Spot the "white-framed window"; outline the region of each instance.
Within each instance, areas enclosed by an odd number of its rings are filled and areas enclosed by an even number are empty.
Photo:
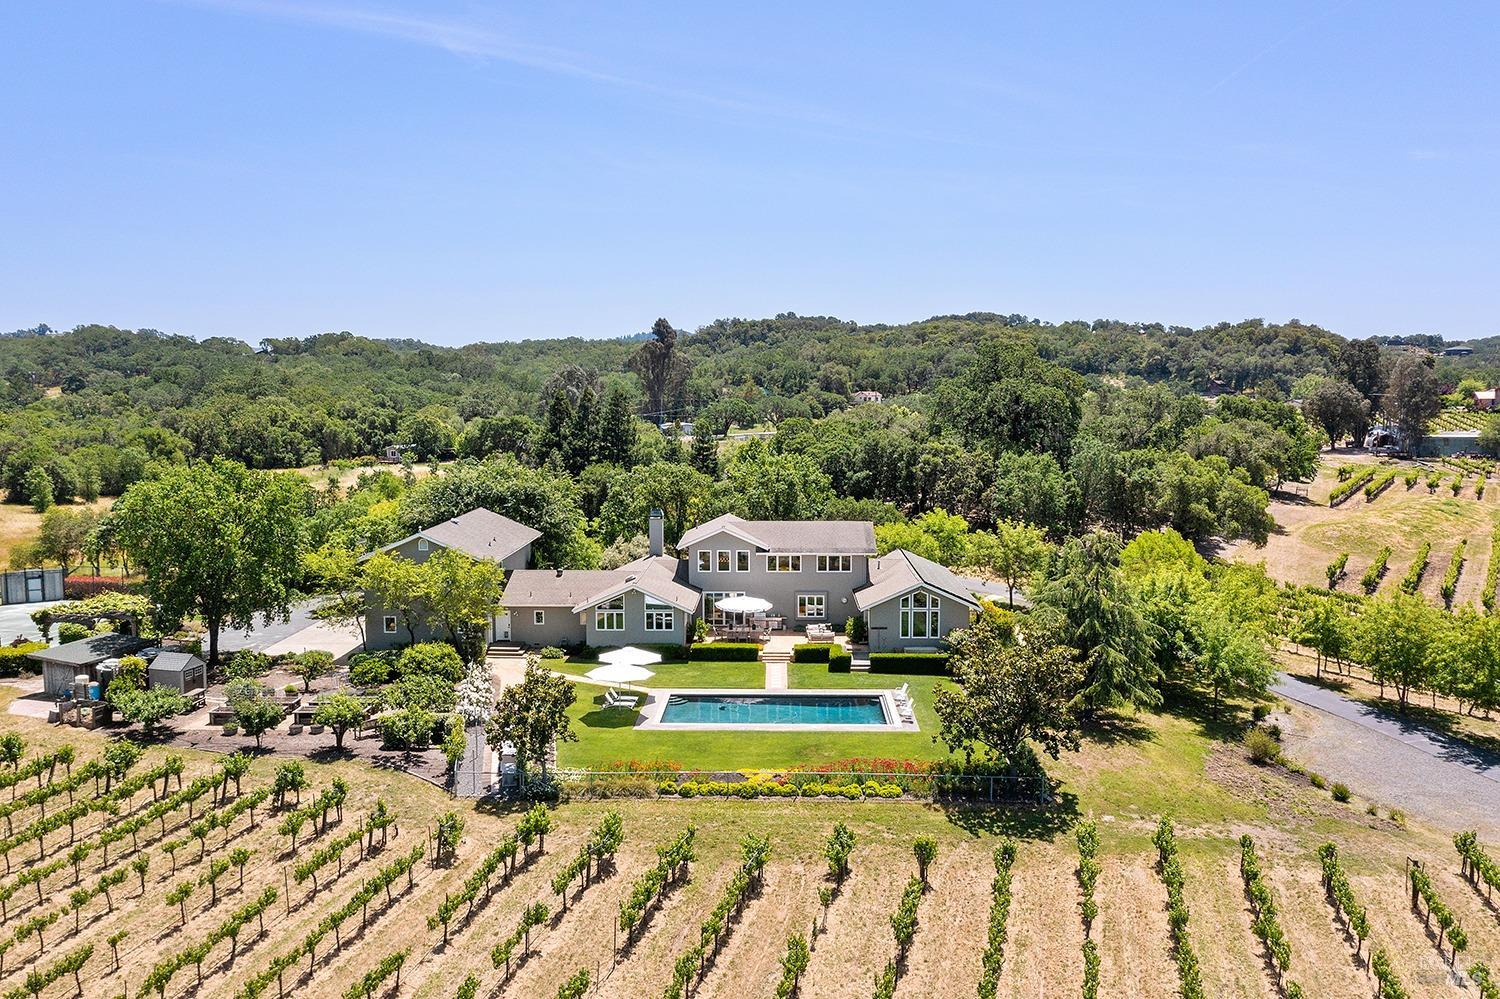
[[[423,537],[419,537],[417,540],[417,551],[425,552],[429,550],[429,542],[427,538]]]
[[[537,626],[541,626],[545,624],[545,611],[540,609],[534,610],[533,617],[533,623]]]
[[[835,572],[846,573],[852,571],[852,555],[846,554],[842,555],[817,555],[817,566],[819,572]]]
[[[382,622],[383,632],[386,634],[395,634],[397,631],[397,617],[394,615],[385,615]]]
[[[823,620],[826,616],[826,594],[797,594],[797,616],[801,619]]]
[[[703,619],[711,623],[723,623],[723,614],[717,611],[716,604],[722,599],[733,596],[744,596],[744,591],[726,591],[724,592],[704,592],[702,596]]]
[[[718,550],[716,553],[716,565],[717,571],[723,572],[727,572],[731,571],[731,552],[727,550]]]
[[[937,638],[940,634],[940,598],[933,594],[920,590],[902,597],[900,603],[900,637],[904,639],[909,638]]]
[[[623,631],[625,627],[624,599],[622,595],[595,607],[595,626],[597,631]]]
[[[704,549],[698,551],[697,555],[698,561],[698,571],[705,572],[711,571],[711,567],[712,551]]]
[[[671,631],[675,629],[675,609],[669,605],[647,598],[645,602],[644,619],[644,630],[649,631]]]
[[[748,572],[750,569],[750,551],[746,550],[737,550],[735,553],[735,572]]]
[[[801,555],[783,555],[767,554],[766,559],[766,572],[801,572]]]

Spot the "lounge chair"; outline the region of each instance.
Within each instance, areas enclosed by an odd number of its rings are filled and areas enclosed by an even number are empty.
[[[634,709],[639,705],[639,697],[617,691],[612,689],[606,693],[603,705],[607,708],[624,707]]]

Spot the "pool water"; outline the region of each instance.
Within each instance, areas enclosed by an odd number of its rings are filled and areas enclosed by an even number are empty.
[[[884,725],[888,723],[880,696],[874,695],[801,695],[767,696],[763,695],[673,694],[669,698],[660,719],[662,723],[742,725],[753,724],[858,725]]]

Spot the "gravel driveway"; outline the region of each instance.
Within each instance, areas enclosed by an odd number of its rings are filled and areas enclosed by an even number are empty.
[[[1500,838],[1500,757],[1467,743],[1450,738],[1390,713],[1346,699],[1335,693],[1283,674],[1279,676],[1273,688],[1278,695],[1305,708],[1282,720],[1285,747],[1290,757],[1332,781],[1346,782],[1360,795],[1401,809],[1427,823],[1446,830],[1476,828],[1488,839]]]

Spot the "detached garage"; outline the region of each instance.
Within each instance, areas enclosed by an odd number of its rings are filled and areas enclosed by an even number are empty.
[[[185,652],[161,652],[150,662],[148,670],[148,685],[152,687],[163,686],[175,689],[183,693],[206,688],[206,664],[196,656]]]

